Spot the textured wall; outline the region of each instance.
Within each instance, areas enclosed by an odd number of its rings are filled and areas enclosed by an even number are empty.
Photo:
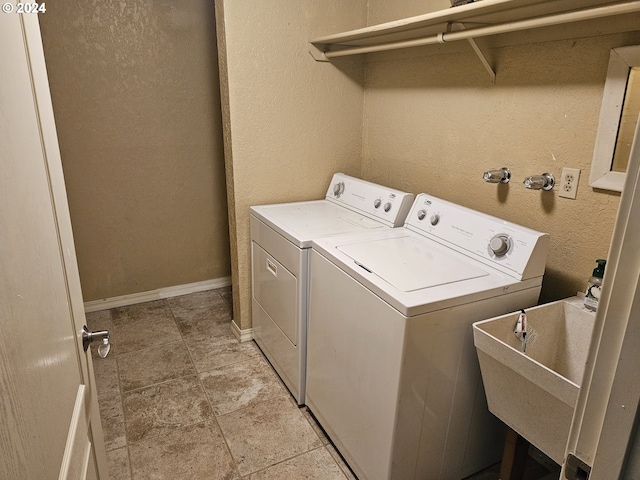
[[[336,65],[315,62],[308,52],[308,38],[365,25],[367,3],[363,0],[346,4],[337,0],[318,0],[267,2],[217,0],[216,5],[220,50],[221,78],[225,132],[225,153],[227,165],[229,194],[233,196],[230,211],[234,296],[234,319],[241,329],[251,328],[250,309],[251,304],[249,207],[253,205],[323,198],[332,174],[337,171],[359,176],[362,150],[362,69],[356,64],[345,62]]]
[[[514,42],[486,41],[486,49],[499,74],[494,87],[465,42],[370,56],[365,81],[360,60],[317,64],[306,51],[308,38],[444,8],[448,1],[356,2],[285,1],[277,3],[217,0],[221,63],[231,255],[229,250],[212,4],[205,2],[137,2],[130,3],[65,1],[41,16],[43,34],[86,301],[228,275],[232,263],[236,320],[241,328],[250,328],[249,205],[322,197],[331,174],[339,170],[416,193],[423,191],[551,233],[552,242],[542,299],[574,295],[591,272],[593,259],[606,255],[619,195],[588,188],[587,182],[609,48],[640,42],[638,34],[610,35],[572,40],[543,41],[561,37],[566,28],[522,33]],[[523,189],[523,176],[548,170],[558,176],[563,165],[583,169],[576,201]],[[515,177],[509,186],[485,185],[480,179],[484,170],[505,165],[511,168]],[[588,30],[607,34],[605,21],[593,22]]]
[[[449,8],[451,4],[450,0],[403,0],[400,2],[396,1],[374,0],[368,1],[367,22],[368,25],[372,25],[425,14]]]
[[[588,179],[610,48],[640,42],[640,33],[631,33],[503,47],[488,50],[497,70],[497,84],[490,86],[489,77],[468,46],[461,42],[447,51],[447,46],[422,54],[402,52],[371,57],[368,63],[365,94],[363,177],[408,191],[428,193],[551,234],[551,242],[541,300],[546,301],[570,296],[583,289],[597,258],[606,258],[620,195],[589,188]],[[544,193],[525,189],[522,183],[525,176],[549,171],[559,178],[563,166],[580,168],[582,172],[576,200],[558,198],[558,188]],[[483,171],[503,166],[510,168],[513,176],[510,184],[498,186],[482,182]]]
[[[64,0],[50,6],[40,19],[73,225],[80,273],[85,301],[93,300],[227,276],[230,272],[229,247],[213,3],[204,0],[171,2],[143,0],[129,2]]]

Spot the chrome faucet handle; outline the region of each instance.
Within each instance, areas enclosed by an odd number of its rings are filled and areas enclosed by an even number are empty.
[[[526,177],[523,183],[526,188],[535,190],[539,190],[541,189],[547,191],[551,190],[555,184],[555,179],[551,173],[544,173],[541,175],[535,175]]]
[[[510,182],[511,174],[508,168],[502,167],[501,169],[486,171],[488,172],[484,172],[483,177],[484,181],[490,183],[506,183]]]

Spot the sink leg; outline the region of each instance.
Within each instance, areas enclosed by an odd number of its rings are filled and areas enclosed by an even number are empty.
[[[523,478],[526,461],[528,456],[529,442],[512,429],[508,427],[505,441],[505,445],[500,470],[500,480],[522,480]]]

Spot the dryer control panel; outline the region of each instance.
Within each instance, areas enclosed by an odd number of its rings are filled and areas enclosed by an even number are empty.
[[[413,194],[407,193],[363,180],[340,173],[335,173],[326,194],[326,199],[369,217],[383,222],[392,227],[402,226],[405,220],[413,201]]]
[[[406,220],[405,227],[460,252],[522,280],[544,275],[549,239],[549,234],[539,232],[426,194],[418,194]]]

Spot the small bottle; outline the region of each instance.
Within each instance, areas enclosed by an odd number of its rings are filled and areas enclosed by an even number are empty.
[[[606,260],[602,259],[596,260],[597,266],[593,271],[593,273],[588,282],[584,301],[584,305],[588,310],[596,311],[601,292],[602,284],[602,280],[604,275]]]

